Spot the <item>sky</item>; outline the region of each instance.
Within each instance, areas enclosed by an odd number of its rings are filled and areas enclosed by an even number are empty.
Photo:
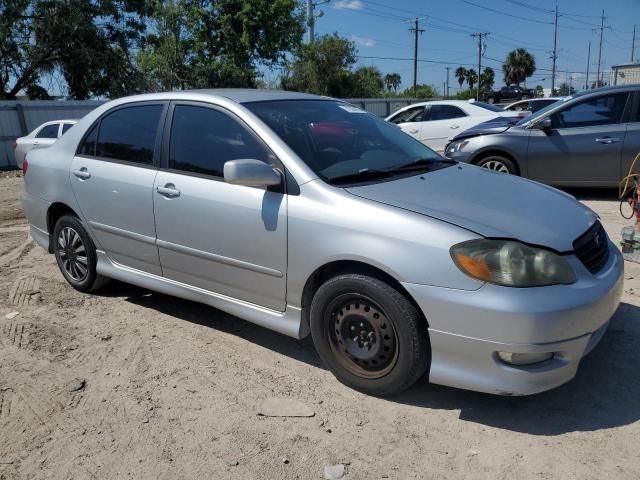
[[[315,7],[315,13],[324,12],[316,21],[316,36],[335,32],[356,42],[358,50],[358,65],[375,65],[383,74],[395,72],[402,76],[402,89],[413,84],[413,33],[408,30],[413,26],[413,19],[418,17],[420,28],[426,31],[419,36],[418,53],[418,83],[434,84],[441,92],[446,76],[446,67],[450,66],[450,94],[455,93],[460,88],[452,72],[460,65],[477,70],[478,56],[477,40],[469,35],[475,32],[488,32],[482,64],[496,70],[496,88],[503,84],[501,65],[508,52],[515,48],[524,47],[535,56],[537,71],[527,82],[528,87],[551,87],[551,75],[555,0],[389,0],[333,0]],[[604,22],[601,64],[601,71],[609,71],[611,66],[630,62],[633,26],[637,23],[635,58],[640,58],[640,0],[558,0],[557,67],[556,86],[565,81],[579,90],[585,86],[589,40],[591,44],[589,82],[595,81],[600,37],[600,17],[604,8]]]

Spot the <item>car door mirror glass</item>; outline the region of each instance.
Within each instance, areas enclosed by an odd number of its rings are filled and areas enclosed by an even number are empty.
[[[259,160],[251,159],[240,159],[236,160],[231,160],[224,163],[224,176],[225,182],[232,184],[248,186],[261,187],[280,185],[282,180],[281,174],[269,165]]]

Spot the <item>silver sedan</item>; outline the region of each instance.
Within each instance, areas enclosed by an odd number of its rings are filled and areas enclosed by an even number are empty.
[[[581,360],[599,341],[620,301],[624,263],[593,212],[567,194],[541,184],[444,159],[396,127],[339,100],[288,92],[248,90],[214,90],[143,95],[111,101],[90,113],[52,147],[31,153],[25,166],[24,207],[34,240],[54,254],[64,278],[75,288],[87,293],[111,278],[203,303],[297,339],[311,334],[319,356],[340,381],[363,392],[378,395],[396,394],[426,375],[434,383],[499,394],[531,394],[552,388],[573,379]]]

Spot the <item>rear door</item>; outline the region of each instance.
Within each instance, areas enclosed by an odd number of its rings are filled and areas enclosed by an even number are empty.
[[[165,135],[163,168],[157,175],[153,193],[159,253],[164,277],[223,295],[280,311],[285,310],[287,254],[287,197],[282,188],[259,188],[226,183],[222,175],[225,161],[237,159],[255,159],[282,168],[270,150],[242,120],[226,110],[207,104],[192,102],[174,102],[167,124],[171,126],[169,135]]]
[[[622,156],[620,178],[628,175],[630,169],[633,161],[640,153],[640,90],[634,92],[633,99],[630,104],[630,112],[628,120],[626,124],[626,132],[622,152]],[[638,159],[633,170],[634,173],[640,174],[640,159]]]
[[[153,187],[159,164],[162,120],[168,107],[167,102],[139,102],[112,109],[100,118],[86,134],[72,162],[70,175],[72,187],[85,220],[98,243],[97,247],[104,250],[115,263],[161,276],[157,247],[153,207]]]
[[[32,142],[33,148],[40,148],[47,147],[53,144],[57,140],[59,132],[60,124],[58,123],[54,123],[43,126],[37,133],[34,138]]]
[[[532,129],[530,133],[527,158],[529,177],[543,182],[567,185],[600,186],[613,186],[619,181],[622,148],[627,126],[623,122],[627,106],[628,92],[622,93],[610,93],[588,98],[568,105],[551,116],[552,126],[549,130]]]
[[[464,130],[469,118],[467,114],[457,106],[451,105],[444,105],[432,104],[425,114],[424,122],[421,123],[420,140],[428,146],[439,153],[443,153],[449,139]]]

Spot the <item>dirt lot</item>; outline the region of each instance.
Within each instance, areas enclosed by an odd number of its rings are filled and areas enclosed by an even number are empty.
[[[325,465],[345,463],[347,479],[407,478],[561,478],[565,479],[640,478],[640,385],[638,374],[640,367],[640,265],[627,264],[625,298],[600,346],[584,360],[577,378],[559,389],[532,397],[510,398],[479,394],[421,383],[401,396],[388,400],[367,397],[342,386],[321,365],[309,340],[299,342],[245,322],[208,307],[117,283],[96,295],[79,294],[65,283],[52,257],[28,241],[26,224],[20,209],[22,178],[0,178],[0,463],[0,479],[229,478],[322,478]],[[311,418],[272,418],[257,415],[260,403],[271,396],[302,401],[316,413]],[[616,240],[623,224],[611,193],[586,192],[579,195],[602,216],[609,232]],[[20,312],[12,319],[5,315]]]

